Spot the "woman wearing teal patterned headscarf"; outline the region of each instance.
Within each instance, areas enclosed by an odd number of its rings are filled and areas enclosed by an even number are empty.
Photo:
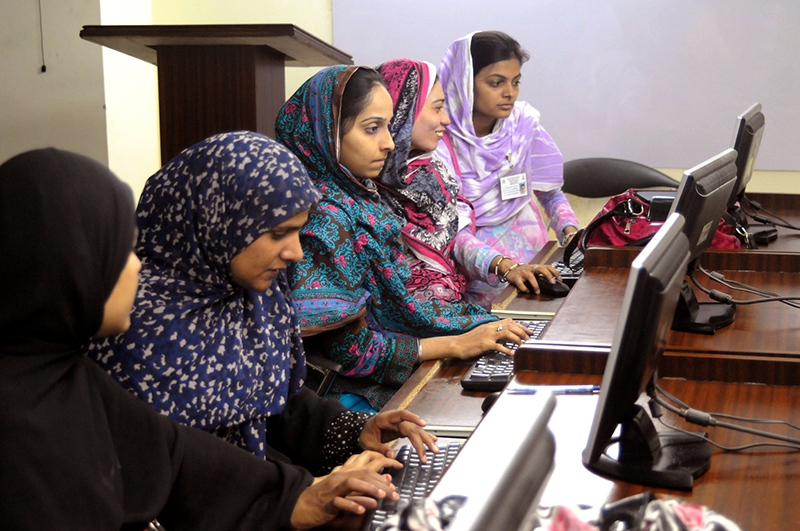
[[[400,221],[381,202],[374,182],[393,146],[388,126],[392,116],[392,102],[377,73],[370,68],[337,66],[324,69],[307,81],[284,105],[276,122],[276,137],[300,158],[324,198],[310,210],[309,221],[300,235],[305,257],[288,271],[306,347],[340,362],[344,373],[334,381],[332,393],[365,397],[378,410],[409,377],[418,363],[428,359],[475,356],[496,347],[499,339],[526,339],[527,331],[508,320],[499,331],[495,317],[473,304],[435,300],[418,300],[405,288],[412,274],[403,255]]]

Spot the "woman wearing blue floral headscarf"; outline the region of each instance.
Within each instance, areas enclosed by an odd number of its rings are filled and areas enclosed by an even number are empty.
[[[303,345],[284,270],[289,262],[303,258],[297,236],[310,208],[320,197],[297,158],[279,143],[257,134],[242,132],[216,135],[183,151],[148,180],[137,207],[139,238],[136,251],[142,262],[140,284],[127,333],[88,344],[86,351],[124,386],[160,412],[183,423],[212,432],[264,458],[277,449],[313,472],[324,471],[364,448],[392,453],[380,440],[380,431],[411,433],[418,450],[433,440],[415,426],[422,423],[418,417],[396,412],[369,419],[348,411],[334,400],[324,400],[301,387],[305,372]]]
[[[289,274],[306,346],[341,363],[344,373],[335,379],[330,392],[343,396],[349,405],[353,396],[365,398],[375,410],[382,407],[421,361],[446,357],[469,358],[495,348],[512,352],[496,342],[505,339],[519,341],[528,337],[527,330],[508,319],[499,327],[496,318],[478,306],[457,300],[417,299],[406,287],[412,275],[404,255],[400,221],[381,201],[375,183],[388,154],[394,147],[388,126],[393,114],[392,101],[378,73],[371,68],[338,66],[324,69],[307,81],[284,105],[276,121],[276,136],[300,158],[324,198],[310,210],[309,221],[300,235],[305,258],[290,267]]]

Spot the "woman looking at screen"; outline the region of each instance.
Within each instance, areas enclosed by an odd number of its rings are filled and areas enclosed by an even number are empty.
[[[343,366],[342,374],[334,380],[332,392],[351,407],[381,408],[423,360],[451,357],[471,358],[493,348],[511,353],[496,342],[505,339],[520,341],[528,337],[527,330],[510,320],[500,321],[476,305],[453,301],[415,299],[407,287],[411,274],[404,252],[401,236],[402,225],[381,202],[374,179],[378,176],[394,146],[388,127],[393,115],[392,101],[378,73],[371,68],[338,66],[324,69],[307,81],[285,104],[276,121],[276,138],[295,152],[307,169],[324,198],[310,210],[309,220],[301,234],[304,258],[288,270],[305,343],[309,350],[332,358]]]
[[[501,261],[503,255],[475,237],[474,216],[471,205],[460,194],[460,181],[457,171],[435,152],[450,121],[444,108],[445,101],[442,87],[436,75],[436,68],[429,63],[407,59],[398,59],[384,63],[377,68],[392,99],[394,114],[389,127],[395,145],[377,181],[382,200],[403,226],[402,237],[412,274],[408,287],[415,296],[424,300],[436,298],[461,302],[466,296],[467,279],[477,278],[489,283],[494,274],[492,267]],[[496,272],[506,280],[523,284],[522,290],[527,292],[526,280],[538,289],[535,276],[537,271],[549,278],[554,274],[543,266],[523,264],[511,269],[512,262],[506,260]],[[455,257],[474,257],[478,259],[465,263],[457,263]],[[443,138],[452,160],[455,160],[449,140]]]
[[[158,411],[184,424],[211,432],[261,457],[285,456],[315,474],[322,474],[364,449],[394,455],[384,442],[398,436],[410,436],[419,452],[433,441],[416,415],[394,411],[372,416],[347,410],[336,400],[322,398],[301,385],[305,376],[305,354],[285,272],[288,262],[302,260],[299,232],[320,195],[303,166],[286,147],[262,135],[245,131],[216,135],[186,149],[148,179],[137,209],[139,232],[137,251],[142,261],[142,271],[129,329],[123,334],[92,341],[84,349],[122,385]]]
[[[456,157],[462,180],[462,193],[474,207],[476,219],[476,237],[503,254],[502,262],[493,264],[501,273],[516,264],[527,264],[549,239],[547,226],[539,206],[541,204],[559,241],[565,245],[577,230],[578,221],[561,189],[563,164],[561,152],[539,122],[540,113],[526,102],[517,101],[521,76],[521,64],[529,58],[517,41],[502,32],[490,31],[470,34],[453,42],[446,52],[440,67],[440,75],[444,89],[447,109],[451,122],[447,129]],[[506,284],[495,286],[476,278],[468,287],[468,299],[484,303]],[[451,160],[448,150],[441,144],[437,151],[444,159]],[[461,257],[457,259],[463,263],[479,261],[479,257]]]

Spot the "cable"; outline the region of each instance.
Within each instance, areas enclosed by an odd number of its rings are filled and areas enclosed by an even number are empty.
[[[746,215],[761,223],[770,224],[793,230],[800,230],[800,228],[792,224],[781,217],[765,209],[756,201],[751,200],[744,195],[740,204],[742,208],[745,204],[753,210],[749,213],[744,207],[742,209]],[[758,214],[758,212],[763,212],[767,217]],[[773,220],[777,220],[781,223],[777,223]]]
[[[762,447],[776,447],[796,450],[800,451],[800,445],[796,445],[776,442],[765,442],[753,443],[736,447],[730,447],[724,446],[716,442],[705,435],[694,432],[688,431],[673,425],[671,425],[659,418],[658,420],[660,424],[670,429],[699,439],[703,440],[717,448],[727,452],[737,452]]]
[[[779,294],[765,290],[760,289],[734,280],[728,280],[721,273],[708,271],[698,264],[697,268],[709,278],[727,287],[732,290],[745,292],[765,297],[781,297]],[[777,301],[796,308],[800,308],[800,304],[791,300],[779,300]],[[694,280],[695,285],[709,295],[711,290],[707,291]]]
[[[779,296],[779,294],[760,289],[734,280],[729,280],[725,278],[725,276],[718,272],[705,270],[705,268],[698,264],[697,269],[711,279],[735,291],[741,291],[758,295],[767,296]]]
[[[712,415],[702,411],[689,408],[680,409],[668,403],[660,398],[654,390],[648,393],[652,402],[683,418],[688,422],[701,426],[721,427],[754,435],[785,442],[790,444],[785,446],[800,450],[800,439],[794,438],[721,421],[717,419]],[[654,417],[660,420],[661,415],[658,409],[651,406],[651,411]],[[756,443],[760,445],[767,445],[767,443]],[[769,445],[778,446],[774,442]],[[751,444],[747,447],[753,447]]]
[[[800,301],[800,296],[764,296],[762,294],[771,292],[763,292],[749,286],[752,290],[737,289],[732,286],[727,287],[741,291],[748,291],[751,293],[763,296],[763,298],[757,299],[744,300],[734,299],[732,295],[723,292],[718,290],[711,290],[703,286],[697,281],[694,269],[689,274],[690,279],[696,287],[715,301],[725,304],[747,305],[758,304],[766,302],[782,302],[788,305],[796,308],[800,308],[800,304],[793,301]],[[707,275],[711,278],[727,286],[727,284],[720,281],[718,277],[723,277],[717,273],[717,278]]]
[[[736,416],[723,413],[714,412],[709,414],[713,416],[713,417],[724,418],[731,420],[761,424],[765,424],[784,425],[796,430],[800,430],[800,426],[791,423],[787,421]],[[684,408],[689,409],[689,406],[663,389],[657,384],[655,384],[655,389],[674,403]]]
[[[39,19],[40,31],[40,44],[42,60],[41,71],[43,73],[45,73],[47,68],[45,62],[45,56],[43,34],[43,26],[42,13],[41,0],[38,0]]]

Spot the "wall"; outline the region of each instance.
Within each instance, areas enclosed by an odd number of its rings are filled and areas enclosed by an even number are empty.
[[[106,109],[106,127],[108,142],[108,165],[117,175],[131,185],[136,197],[140,194],[148,177],[158,170],[161,165],[157,85],[157,68],[153,65],[113,50],[91,43],[102,50]],[[101,0],[101,24],[106,25],[146,25],[152,23],[152,8],[150,0]]]
[[[248,24],[271,23],[290,23],[331,44],[333,40],[332,0],[270,0],[266,1],[238,0],[223,1],[219,0],[183,0],[179,2],[172,0],[153,0],[153,24]],[[287,98],[306,80],[319,70],[319,68],[293,67],[286,69],[286,92]],[[353,54],[354,50],[342,49],[346,53]]]
[[[26,150],[52,146],[79,152],[103,162],[108,163],[103,90],[102,51],[97,45],[81,40],[78,35],[84,24],[100,24],[100,9],[96,0],[73,0],[65,2],[42,2],[42,32],[40,32],[38,3],[34,1],[0,0],[0,71],[2,75],[0,88],[0,162]],[[44,46],[44,61],[47,72],[41,72],[42,60],[42,42]]]
[[[413,57],[438,64],[447,46],[455,39],[480,29],[499,29],[514,35],[533,56],[524,66],[521,96],[542,111],[543,123],[561,147],[566,159],[596,156],[626,158],[659,168],[673,168],[679,177],[684,169],[698,164],[730,145],[736,116],[757,100],[763,104],[767,127],[755,170],[771,170],[770,174],[756,173],[751,188],[800,192],[800,98],[800,64],[795,57],[800,47],[796,25],[800,17],[800,3],[790,0],[755,3],[744,0],[678,0],[673,2],[617,0],[587,2],[580,0],[539,0],[489,5],[483,0],[445,0],[435,3],[418,0],[334,0],[334,46],[352,51],[356,63],[374,65],[394,57]],[[388,11],[393,15],[389,24],[383,17]]]
[[[42,0],[43,37],[47,72],[42,73],[38,4],[36,0],[0,0],[0,114],[0,163],[18,153],[39,147],[54,146],[84,154],[109,165],[114,172],[131,185],[137,198],[146,179],[160,167],[156,67],[81,39],[78,34],[84,25],[111,24],[163,24],[292,23],[328,42],[332,41],[332,0],[181,0]],[[318,69],[288,68],[286,77],[287,97]]]

